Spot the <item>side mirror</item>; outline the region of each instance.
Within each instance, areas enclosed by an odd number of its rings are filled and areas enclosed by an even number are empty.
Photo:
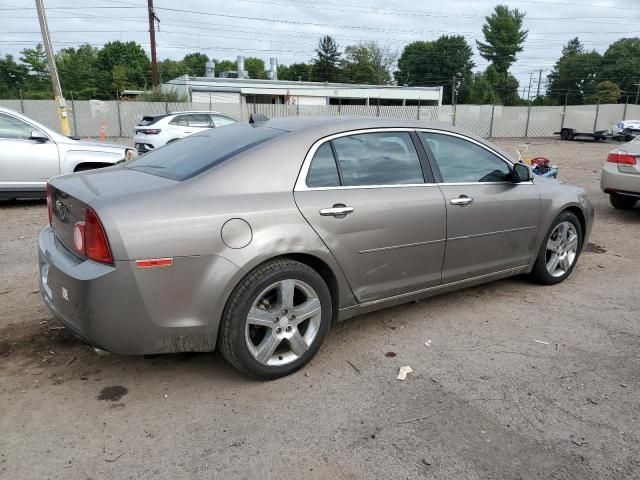
[[[512,181],[515,183],[527,182],[533,180],[533,174],[530,168],[526,164],[518,162],[518,163],[514,164],[512,172],[511,171]]]
[[[32,140],[41,143],[47,142],[49,141],[49,137],[42,132],[37,130],[35,130],[31,132],[31,134],[29,140]]]

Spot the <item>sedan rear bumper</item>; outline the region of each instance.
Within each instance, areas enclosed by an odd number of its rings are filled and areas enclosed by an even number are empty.
[[[601,190],[606,193],[619,193],[632,196],[635,195],[640,196],[640,174],[634,173],[628,173],[620,171],[617,164],[613,163],[606,163],[601,172]]]
[[[219,322],[228,293],[227,287],[240,270],[234,264],[219,256],[175,258],[171,267],[139,269],[133,261],[117,261],[112,266],[78,258],[57,240],[52,227],[44,227],[39,236],[40,289],[43,299],[53,315],[89,345],[117,354],[146,354],[191,351],[213,351],[215,347]]]

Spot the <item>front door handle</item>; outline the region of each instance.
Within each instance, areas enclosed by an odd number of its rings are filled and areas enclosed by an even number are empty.
[[[473,202],[473,198],[469,197],[465,195],[461,195],[457,198],[451,199],[450,202],[453,205],[464,207],[469,205]]]
[[[347,206],[343,204],[335,204],[334,207],[321,209],[319,213],[322,216],[333,216],[337,218],[344,218],[348,214],[352,213],[355,208]]]

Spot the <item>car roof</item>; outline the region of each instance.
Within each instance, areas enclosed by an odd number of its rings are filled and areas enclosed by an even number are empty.
[[[226,117],[233,118],[233,117],[222,112],[216,111],[174,111],[176,112],[171,112],[162,116],[167,116],[183,114],[212,114],[221,115]]]

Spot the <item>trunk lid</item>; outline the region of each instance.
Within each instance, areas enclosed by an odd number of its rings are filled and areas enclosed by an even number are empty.
[[[98,200],[103,201],[112,198],[120,198],[128,196],[134,196],[146,191],[172,186],[180,182],[130,169],[116,166],[58,177],[51,180],[51,192],[52,226],[59,240],[68,248],[73,250],[73,239],[75,222],[84,221],[87,207]],[[100,213],[98,208],[97,212],[99,217]]]

